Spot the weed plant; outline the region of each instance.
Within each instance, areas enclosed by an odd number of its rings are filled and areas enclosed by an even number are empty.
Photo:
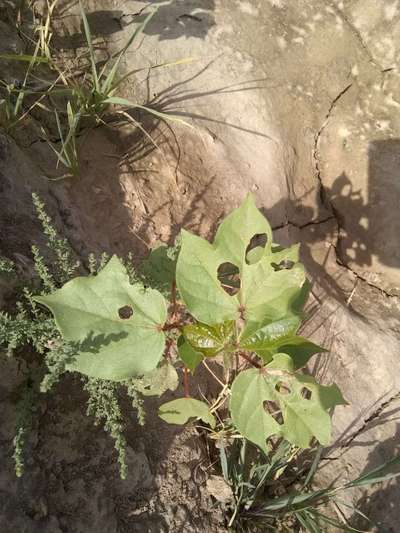
[[[34,18],[35,24],[33,37],[26,37],[33,50],[32,54],[17,55],[9,54],[0,54],[0,59],[27,62],[28,66],[22,82],[9,82],[0,78],[0,125],[11,131],[38,107],[44,112],[51,113],[54,117],[58,142],[54,143],[45,128],[39,127],[40,133],[45,139],[57,157],[57,167],[60,163],[67,173],[60,177],[78,176],[79,172],[79,162],[78,137],[83,130],[105,122],[106,116],[112,109],[139,129],[159,148],[142,126],[128,111],[139,109],[160,119],[180,122],[187,125],[182,119],[135,102],[130,101],[117,94],[121,84],[143,69],[136,69],[120,77],[119,72],[121,63],[127,52],[136,41],[155,14],[158,8],[153,9],[135,29],[121,50],[104,62],[96,59],[93,37],[83,5],[79,3],[89,61],[86,68],[80,69],[78,64],[67,69],[58,59],[51,46],[53,34],[52,25],[52,17],[58,1],[47,2],[46,15],[38,19]],[[47,65],[49,78],[54,80],[47,82],[34,74],[35,68],[43,63]],[[189,58],[174,62],[156,65],[151,68],[165,67],[190,61]],[[31,87],[40,81],[41,90]],[[29,105],[24,105],[28,96],[30,100]],[[56,73],[55,80],[52,72]]]

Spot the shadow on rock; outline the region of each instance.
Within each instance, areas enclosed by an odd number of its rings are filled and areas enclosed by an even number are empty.
[[[150,0],[146,5],[150,7],[158,7],[157,13],[144,29],[144,33],[148,35],[157,35],[160,41],[165,40],[177,39],[181,37],[204,39],[211,28],[215,25],[215,21],[213,13],[215,9],[215,0],[176,0],[171,3],[166,3],[162,0]],[[145,19],[146,14],[144,13],[134,18],[136,22],[140,22]]]
[[[276,214],[283,212],[288,213],[288,220],[275,228],[275,230],[287,228],[297,233],[300,242],[303,259],[313,279],[331,296],[340,301],[344,302],[344,291],[339,279],[327,271],[328,256],[333,253],[334,261],[350,270],[354,267],[367,268],[373,266],[374,260],[385,266],[398,269],[400,265],[400,249],[398,245],[398,235],[400,235],[400,217],[396,216],[400,202],[400,187],[398,177],[398,163],[400,159],[400,140],[390,139],[379,141],[374,141],[369,144],[368,187],[367,199],[361,189],[356,188],[345,172],[339,175],[330,187],[324,186],[317,190],[307,192],[319,196],[318,208],[303,206],[303,197],[295,200],[283,199],[270,209],[265,210],[266,216],[274,220]],[[318,244],[327,244],[325,258],[320,255],[317,260],[314,252]],[[299,219],[309,221],[302,224],[295,223]]]
[[[368,522],[358,513],[354,513],[350,521],[353,526],[361,530],[371,529],[371,523],[381,533],[397,533],[399,521],[400,495],[400,485],[399,478],[395,478],[383,484],[377,484],[371,487],[367,485],[362,491],[364,492],[355,505],[355,508],[367,516],[372,522]],[[388,440],[381,442],[363,442],[362,446],[374,446],[368,457],[367,465],[361,475],[366,474],[388,461],[400,455],[400,423],[398,423],[395,434]],[[389,412],[383,421],[379,421],[376,423],[384,423],[389,419],[399,420],[399,408],[393,412]],[[397,469],[400,474],[400,469],[398,465],[389,467],[388,471],[393,472]],[[357,446],[356,441],[353,445]]]
[[[101,38],[106,42],[110,37],[128,27],[132,25],[132,34],[146,18],[155,6],[157,11],[151,20],[143,28],[144,35],[158,36],[159,41],[177,39],[181,37],[204,39],[209,31],[215,24],[213,13],[215,6],[215,0],[190,1],[184,0],[176,0],[171,3],[166,3],[161,0],[150,0],[141,10],[131,13],[118,10],[99,10],[86,13],[86,14],[93,39]],[[53,38],[53,44],[58,48],[75,50],[86,45],[86,40],[84,31],[83,22],[81,22],[79,32],[71,33],[66,30],[64,36],[55,34]],[[68,17],[76,4],[66,2],[56,8],[54,16],[63,27],[63,19]]]

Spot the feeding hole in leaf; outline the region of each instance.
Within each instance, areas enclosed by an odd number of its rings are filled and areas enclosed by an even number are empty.
[[[289,385],[283,382],[279,381],[275,386],[275,389],[278,393],[286,395],[291,393],[291,389],[290,389]]]
[[[275,271],[284,270],[288,270],[292,269],[295,263],[294,262],[290,260],[284,259],[279,264],[273,263],[271,263]]]
[[[277,403],[269,400],[265,400],[263,403],[264,408],[267,413],[274,418],[274,419],[278,424],[282,425],[284,422],[283,418],[282,413]]]
[[[217,274],[218,279],[224,291],[231,296],[232,296],[238,293],[240,289],[240,275],[238,267],[232,263],[228,262],[224,262],[218,267]]]
[[[133,314],[133,310],[131,306],[127,305],[120,308],[119,308],[118,312],[119,318],[124,319],[129,319]]]
[[[312,391],[305,387],[304,386],[301,390],[301,395],[304,399],[309,400],[311,400],[312,395]]]
[[[245,253],[245,259],[247,264],[252,264],[258,261],[259,259],[257,252],[258,251],[254,249],[260,249],[258,250],[261,254],[263,249],[264,249],[268,241],[267,233],[261,234],[255,234],[250,240]],[[248,253],[254,250],[250,257]]]

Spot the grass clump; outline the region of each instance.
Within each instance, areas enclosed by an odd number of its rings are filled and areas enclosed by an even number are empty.
[[[361,531],[348,523],[343,510],[350,511],[353,516],[360,516],[368,523],[370,528],[377,526],[357,508],[344,500],[342,494],[349,489],[381,483],[400,475],[400,457],[396,457],[348,482],[341,484],[332,484],[324,488],[313,481],[318,470],[323,452],[321,445],[307,451],[301,450],[282,440],[271,443],[270,453],[266,455],[243,438],[232,439],[219,439],[217,445],[219,452],[219,461],[224,480],[231,489],[231,497],[225,508],[229,516],[228,529],[233,532],[250,533],[260,533],[266,531],[322,533],[335,530],[353,532]]]
[[[90,25],[81,1],[79,3],[88,62],[82,67],[80,58],[74,60],[75,64],[67,67],[52,46],[51,42],[53,37],[52,18],[57,5],[57,0],[51,2],[47,0],[45,15],[39,16],[33,11],[33,36],[26,35],[29,53],[17,55],[13,54],[1,54],[0,60],[27,62],[28,66],[20,82],[0,79],[0,122],[10,132],[37,108],[53,117],[56,131],[51,134],[41,125],[39,131],[57,157],[57,165],[65,168],[66,172],[61,178],[79,175],[79,154],[78,139],[84,130],[105,122],[107,114],[113,107],[115,112],[138,128],[159,148],[142,126],[127,110],[139,109],[151,114],[162,120],[173,120],[187,124],[181,119],[139,103],[129,101],[118,94],[121,84],[143,69],[135,69],[120,77],[119,72],[121,63],[127,52],[138,38],[157,11],[157,7],[153,8],[131,34],[122,49],[106,60],[100,60],[96,57]],[[190,58],[174,62],[153,66],[152,68],[163,67],[190,61]],[[36,69],[44,65],[47,71],[36,73]],[[59,139],[54,143],[54,135]],[[47,82],[46,77],[52,80]]]

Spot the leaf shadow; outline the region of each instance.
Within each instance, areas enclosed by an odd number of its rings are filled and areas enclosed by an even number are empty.
[[[74,344],[76,348],[77,352],[84,352],[96,354],[104,347],[117,342],[128,336],[128,332],[124,331],[121,331],[117,333],[108,333],[110,334],[96,333],[92,331],[83,340],[75,343]]]

